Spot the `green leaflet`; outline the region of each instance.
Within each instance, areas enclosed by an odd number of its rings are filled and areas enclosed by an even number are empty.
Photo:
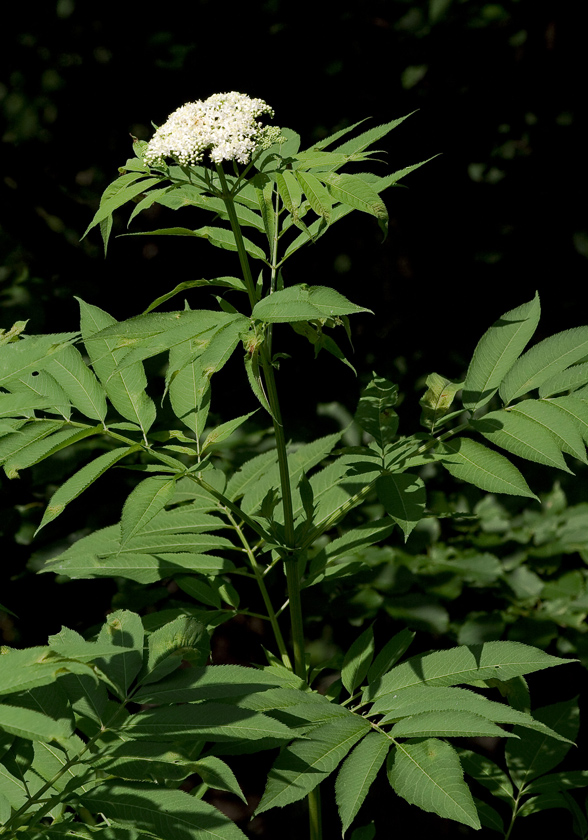
[[[421,654],[398,665],[382,677],[379,687],[373,698],[423,684],[434,686],[447,686],[471,683],[478,680],[495,679],[506,680],[571,661],[551,656],[540,650],[518,642],[487,642],[489,643],[458,647],[448,650]]]
[[[570,749],[570,743],[576,739],[579,728],[579,712],[577,698],[572,699],[535,710],[532,715],[565,738],[557,741],[540,732],[526,733],[518,742],[509,744],[506,750],[506,758],[508,770],[513,781],[520,788],[537,777],[551,770],[558,765]],[[516,727],[513,731],[517,734],[523,735]]]
[[[512,807],[514,798],[512,784],[506,773],[488,758],[468,750],[459,749],[458,754],[464,771],[491,792],[493,796],[507,803]]]
[[[351,695],[356,689],[362,684],[372,663],[374,652],[374,644],[373,629],[371,624],[353,643],[345,655],[343,662],[341,673],[341,679],[344,686]]]
[[[42,407],[47,413],[60,414],[65,420],[69,420],[71,413],[70,401],[64,391],[54,378],[46,370],[42,370],[29,373],[18,380],[14,380],[5,387],[13,394],[27,394],[33,397],[40,397],[44,403]]]
[[[116,209],[152,187],[161,183],[161,178],[143,177],[149,173],[128,173],[122,176],[109,185],[103,194],[99,208],[85,232],[82,238],[84,238],[93,227],[108,219]],[[105,239],[105,253],[108,240]]]
[[[17,380],[30,373],[46,369],[53,360],[54,355],[62,350],[80,334],[74,332],[33,336],[3,345],[0,354],[0,386],[5,387],[13,380]]]
[[[145,392],[147,381],[141,361],[120,371],[117,366],[128,350],[115,351],[116,339],[100,339],[95,337],[100,331],[118,323],[112,316],[95,306],[89,305],[79,298],[82,336],[92,365],[106,392],[109,399],[117,411],[126,419],[138,425],[145,435],[154,422],[156,415],[155,404]]]
[[[95,813],[103,813],[106,818],[154,835],[161,840],[176,840],[180,837],[184,840],[244,840],[245,836],[230,819],[213,806],[182,791],[165,789],[157,785],[134,782],[123,783],[117,780],[108,780],[81,797],[82,803]]]
[[[450,745],[437,739],[424,739],[413,742],[399,744],[388,756],[388,776],[391,786],[399,796],[425,810],[465,824],[477,829],[481,827],[474,802],[468,788],[463,779],[463,772],[456,752]]]
[[[200,360],[198,359],[180,368],[171,380],[169,388],[170,402],[175,415],[194,434],[196,441],[200,439],[207,422],[211,397],[211,388],[209,379],[204,373]],[[182,364],[174,348],[170,352],[170,369]]]
[[[225,422],[214,428],[207,436],[202,446],[203,453],[208,449],[215,446],[230,437],[255,411],[253,411],[229,421]]]
[[[156,298],[146,309],[143,314],[147,314],[176,295],[181,293],[189,289],[200,287],[221,287],[233,289],[241,291],[246,291],[245,284],[241,279],[229,276],[223,276],[209,280],[203,278],[189,281],[185,281],[177,285],[169,292]]]
[[[310,172],[302,172],[296,169],[295,176],[313,211],[329,225],[332,209],[332,200],[330,194],[320,181]]]
[[[376,488],[379,499],[387,512],[403,531],[406,541],[412,531],[425,515],[426,492],[423,480],[417,476],[407,473],[398,474],[382,475],[376,480]]]
[[[36,740],[46,742],[66,740],[71,733],[70,727],[62,721],[56,721],[37,711],[3,703],[0,707],[0,728],[6,732],[30,740]]]
[[[506,404],[540,386],[572,364],[581,360],[588,354],[588,327],[584,326],[564,331],[543,340],[526,352],[512,367],[500,386],[500,396]]]
[[[529,399],[516,404],[509,410],[514,414],[523,416],[533,421],[553,436],[559,448],[587,464],[586,451],[578,425],[577,419],[561,408],[560,403],[554,400],[533,400]]]
[[[57,353],[47,368],[48,371],[60,385],[74,407],[90,418],[104,422],[107,410],[106,397],[104,390],[93,374],[84,362],[79,351],[72,346],[67,346]]]
[[[526,459],[570,472],[557,441],[550,429],[519,412],[507,410],[501,410],[490,412],[480,419],[471,421],[471,426],[495,445]]]
[[[503,456],[474,441],[467,438],[455,438],[441,444],[437,450],[437,457],[450,473],[457,479],[471,483],[488,492],[523,496],[531,498],[537,498],[531,491],[522,475],[516,467]]]
[[[364,693],[364,698],[368,701],[374,697],[379,687],[381,677],[390,670],[403,655],[409,647],[415,637],[415,633],[406,628],[393,636],[384,646],[376,657],[369,670],[367,675],[368,683]]]
[[[359,312],[371,312],[371,310],[353,304],[335,290],[322,286],[309,286],[305,284],[299,284],[276,292],[258,302],[253,309],[252,317],[267,323],[283,323],[321,319],[334,318]]]
[[[349,140],[334,149],[339,154],[351,155],[357,152],[361,152],[386,135],[398,126],[415,112],[411,113],[389,122],[372,128]],[[315,144],[317,148],[323,148],[324,144],[333,142],[336,137],[341,136],[347,129],[330,138],[327,138],[318,144]],[[351,130],[364,121],[361,121],[347,130]]]
[[[91,484],[118,461],[141,448],[138,446],[120,448],[104,453],[82,468],[67,480],[53,495],[36,532],[60,515],[68,504],[76,498]]]
[[[465,408],[475,411],[489,401],[534,334],[540,317],[540,303],[538,293],[534,299],[504,314],[482,337],[477,345],[464,382],[462,399]]]
[[[277,452],[274,450],[269,450],[245,462],[231,477],[228,482],[226,490],[226,494],[228,498],[234,501],[248,492],[265,475],[269,468],[277,464]]]
[[[89,436],[97,434],[102,430],[100,426],[83,429],[67,427],[58,429],[51,434],[47,434],[48,429],[44,421],[34,421],[20,435],[16,435],[15,445],[21,440],[23,444],[6,457],[4,464],[5,472],[10,479],[17,476],[19,470],[29,467],[45,459],[72,444]],[[40,426],[39,431],[34,427]],[[60,422],[58,426],[64,426]],[[7,441],[8,444],[14,441]]]
[[[392,738],[407,737],[429,737],[433,736],[448,737],[454,736],[463,737],[518,737],[506,732],[502,728],[481,715],[470,711],[454,709],[450,710],[425,712],[403,719],[394,725],[390,733]]]
[[[36,687],[53,683],[57,673],[71,671],[75,673],[90,673],[86,666],[79,666],[75,663],[65,663],[59,659],[49,659],[49,648],[40,646],[21,650],[12,650],[0,656],[0,695],[13,694],[20,691],[26,691]]]
[[[384,233],[387,231],[388,217],[388,212],[384,203],[375,190],[361,178],[355,175],[331,173],[320,178],[326,184],[330,193],[334,199],[355,209],[375,216]]]
[[[2,463],[12,456],[17,454],[26,447],[41,440],[51,434],[63,428],[64,424],[63,420],[50,420],[33,418],[28,424],[25,420],[15,421],[20,423],[20,427],[13,431],[7,432],[0,440],[0,463]]]
[[[398,386],[388,380],[373,373],[371,380],[362,393],[355,416],[355,420],[366,432],[372,436],[383,451],[394,439],[398,428],[398,416],[393,409],[398,397]]]
[[[463,386],[462,382],[456,383],[433,372],[426,379],[427,390],[419,402],[423,409],[420,423],[433,432],[435,428],[448,413],[457,393]]]
[[[234,235],[231,230],[209,226],[205,226],[196,230],[178,227],[173,227],[151,231],[125,234],[125,236],[175,236],[194,237],[207,240],[212,245],[221,249],[233,251],[237,251]],[[264,251],[249,239],[243,236],[243,241],[245,249],[249,256],[267,263],[267,257]]]
[[[157,682],[176,670],[184,660],[194,665],[203,665],[207,662],[210,655],[210,640],[204,625],[190,616],[181,615],[149,634],[147,652],[142,670],[137,681],[142,685]]]
[[[119,610],[110,614],[101,629],[97,639],[97,645],[111,646],[111,653],[96,659],[95,664],[111,681],[119,689],[121,698],[125,698],[133,681],[141,669],[143,662],[144,631],[142,621],[138,615],[128,610]]]
[[[353,750],[343,763],[337,777],[335,788],[336,800],[342,824],[342,833],[345,834],[359,810],[370,788],[392,745],[391,740],[380,732],[371,732],[366,735]]]
[[[175,479],[155,476],[144,480],[134,489],[128,497],[123,507],[121,522],[121,549],[136,535],[144,532],[145,527],[172,499],[175,489]]]
[[[573,391],[587,384],[588,382],[588,362],[574,365],[560,372],[541,384],[539,388],[539,398],[545,398],[566,391]]]
[[[296,740],[281,751],[270,771],[265,791],[256,813],[261,813],[274,807],[281,807],[301,799],[311,791],[331,773],[354,745],[370,728],[369,724],[361,717],[348,712],[348,716],[341,716],[312,730],[305,740]]]

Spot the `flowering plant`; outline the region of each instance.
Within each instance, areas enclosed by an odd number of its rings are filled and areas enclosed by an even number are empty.
[[[290,129],[263,128],[256,120],[272,111],[263,101],[232,92],[178,108],[147,144],[138,141],[120,176],[108,187],[89,229],[99,224],[106,248],[115,210],[134,201],[131,219],[155,203],[174,210],[205,209],[221,224],[165,228],[138,235],[192,237],[237,255],[240,274],[182,281],[149,304],[142,315],[123,321],[82,300],[80,333],[28,336],[22,323],[3,335],[0,357],[0,458],[9,477],[82,440],[99,439],[101,452],[69,477],[53,495],[38,528],[46,527],[108,470],[121,462],[139,478],[115,523],[80,537],[42,569],[73,578],[115,577],[155,590],[170,582],[180,595],[168,610],[142,617],[125,609],[114,612],[93,640],[65,628],[45,646],[0,657],[0,729],[30,761],[4,756],[0,803],[5,836],[29,840],[67,836],[117,838],[244,838],[242,830],[201,798],[211,787],[244,796],[226,756],[279,748],[256,814],[307,799],[311,840],[322,838],[319,784],[337,769],[336,796],[343,833],[354,823],[377,775],[384,766],[392,790],[412,804],[475,828],[502,824],[497,810],[475,802],[462,772],[483,780],[499,769],[480,755],[458,753],[449,737],[543,738],[570,746],[556,716],[532,717],[524,675],[568,661],[519,643],[494,641],[419,654],[400,662],[416,634],[401,625],[376,655],[373,626],[367,626],[340,657],[308,667],[302,602],[310,588],[353,583],[365,568],[364,552],[397,534],[406,540],[428,513],[424,466],[443,470],[486,491],[537,498],[509,456],[567,469],[564,454],[585,460],[588,423],[586,354],[588,327],[562,332],[524,351],[539,324],[539,297],[505,313],[480,339],[462,383],[434,374],[428,377],[420,431],[399,435],[398,386],[374,373],[361,396],[354,420],[356,445],[342,445],[343,430],[297,447],[288,444],[277,390],[273,332],[284,325],[352,367],[332,333],[338,327],[350,333],[349,315],[370,311],[329,287],[287,282],[282,268],[294,254],[356,209],[370,216],[386,231],[388,216],[381,194],[422,163],[382,176],[366,171],[376,144],[405,118],[353,135],[359,122],[300,150],[300,137]],[[238,614],[259,616],[271,629],[275,649],[256,668],[210,664],[209,633]],[[235,352],[242,354],[253,410],[218,425],[209,423],[213,378]],[[266,412],[276,445],[230,471],[221,468],[224,442],[246,423],[257,403]],[[144,360],[164,354],[167,364],[162,399],[169,398],[172,428],[148,391]],[[222,289],[217,308],[153,311],[199,286]],[[259,605],[242,607],[237,582],[252,582]],[[518,769],[535,751],[508,746],[507,755]],[[336,675],[326,694],[314,690],[325,667]],[[356,828],[353,840],[372,840],[374,825]],[[486,699],[485,689],[498,689],[508,703]],[[513,806],[513,818],[528,783],[525,775]],[[199,778],[195,797],[180,787]]]

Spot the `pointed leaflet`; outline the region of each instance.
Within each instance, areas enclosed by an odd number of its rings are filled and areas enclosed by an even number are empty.
[[[175,489],[175,482],[173,478],[154,476],[144,480],[137,485],[128,497],[123,507],[121,521],[121,548],[136,535],[143,533],[145,527],[172,499]]]
[[[588,362],[574,365],[564,370],[542,383],[539,389],[539,396],[542,398],[549,397],[565,391],[573,391],[587,384],[588,382]]]
[[[357,687],[361,685],[366,676],[373,659],[374,651],[374,644],[373,629],[371,624],[353,643],[345,655],[342,668],[341,677],[344,686],[350,694],[353,694]]]
[[[169,388],[170,402],[175,415],[195,436],[196,440],[199,440],[205,428],[209,412],[211,396],[211,388],[209,378],[205,375],[200,362],[197,358],[177,371],[171,380]],[[182,364],[181,360],[183,353],[177,352],[178,348],[173,348],[170,352],[170,369]]]
[[[106,339],[95,338],[95,334],[117,322],[112,316],[95,306],[90,305],[78,298],[80,308],[82,336],[94,370],[102,383],[111,402],[117,411],[126,419],[137,424],[145,434],[154,422],[156,414],[155,405],[145,392],[147,381],[142,363],[138,362],[121,371],[117,371],[118,364],[127,351],[123,349],[115,352],[116,338]]]
[[[93,813],[101,813],[108,819],[140,831],[146,831],[162,840],[217,840],[245,840],[245,836],[237,826],[218,809],[180,790],[163,789],[159,785],[108,780],[79,797],[82,803]]]
[[[463,772],[456,752],[448,743],[435,739],[425,739],[399,744],[388,758],[388,777],[391,785],[395,792],[410,803],[445,818],[453,819],[477,829],[481,827],[474,802],[469,789],[463,779]]]
[[[375,190],[361,178],[355,175],[331,173],[327,175],[320,175],[321,180],[326,184],[331,195],[334,199],[355,209],[375,216],[384,232],[387,230],[388,212],[384,203]]]
[[[3,702],[0,706],[0,729],[9,733],[28,740],[37,740],[47,742],[55,740],[61,741],[67,738],[71,732],[70,727],[64,721],[57,721],[35,710],[9,705]]]
[[[461,737],[517,737],[507,733],[501,727],[479,714],[465,710],[455,709],[425,712],[408,717],[395,724],[389,735],[394,738],[439,736],[444,737],[456,736]]]
[[[347,141],[334,149],[338,153],[351,154],[364,150],[381,138],[385,136],[415,112],[411,113],[387,123],[375,127]],[[327,138],[328,142],[332,142],[331,138]],[[327,141],[320,141],[323,143]]]
[[[455,438],[441,444],[436,451],[436,455],[443,465],[455,478],[472,484],[488,492],[523,496],[531,498],[537,498],[531,491],[522,475],[516,467],[503,456],[468,438]]]
[[[507,766],[512,779],[519,788],[541,775],[551,770],[559,764],[570,749],[570,743],[555,740],[540,732],[526,732],[519,742],[509,744],[506,753]],[[573,742],[577,736],[579,727],[579,711],[577,697],[572,699],[535,710],[532,715],[565,738]],[[524,734],[515,727],[514,732],[520,735]]]
[[[79,335],[76,333],[60,333],[58,334],[33,336],[3,345],[0,354],[0,386],[4,387],[13,380],[18,379],[32,372],[44,369],[51,363],[56,353],[58,353]]]
[[[435,427],[449,411],[457,393],[463,387],[463,383],[456,383],[435,373],[431,373],[426,380],[427,390],[419,402],[423,409],[421,417],[421,424],[432,431],[434,431]]]
[[[221,424],[213,429],[207,436],[202,446],[202,452],[204,452],[209,448],[221,443],[232,435],[255,411],[253,411],[229,421]]]
[[[544,430],[551,434],[557,444],[562,450],[587,463],[586,452],[576,417],[572,416],[563,409],[559,400],[539,400],[527,399],[516,404],[509,410],[514,414],[528,418],[537,424]]]
[[[398,426],[398,416],[393,408],[397,400],[398,386],[388,380],[373,373],[372,379],[363,392],[355,415],[355,419],[362,429],[372,436],[382,450],[394,440]]]
[[[400,474],[382,475],[376,480],[376,488],[378,497],[387,512],[403,531],[406,541],[414,528],[424,517],[426,501],[426,493],[423,480],[417,476],[407,473]]]
[[[110,184],[103,193],[99,208],[85,232],[83,239],[94,226],[108,219],[116,209],[152,187],[161,183],[161,178],[146,177],[149,173],[145,171],[139,172],[126,173]],[[107,239],[104,246],[106,251]]]
[[[119,448],[105,453],[92,461],[69,478],[53,495],[40,523],[36,533],[43,527],[61,514],[67,505],[76,498],[91,484],[118,461],[125,457],[132,452],[139,450],[140,446],[132,446]]]
[[[9,479],[18,476],[19,470],[29,467],[47,458],[53,454],[84,438],[100,433],[103,430],[101,426],[78,429],[67,426],[52,434],[33,441],[22,447],[5,459],[4,467],[5,471]]]
[[[535,331],[540,317],[540,305],[538,293],[534,299],[504,314],[482,337],[477,345],[464,382],[462,399],[465,408],[475,411],[489,401],[522,352]]]
[[[178,227],[173,227],[151,231],[126,234],[124,236],[173,236],[194,237],[207,240],[210,244],[221,249],[233,251],[237,251],[237,247],[234,236],[232,231],[227,229],[209,226],[205,226],[199,229],[194,230]],[[267,263],[267,257],[263,250],[246,237],[242,237],[244,246],[246,251],[252,258],[261,260]]]
[[[335,786],[336,800],[342,824],[342,833],[345,834],[359,810],[388,753],[392,743],[389,738],[378,732],[371,732],[365,736],[344,761],[338,774]]]
[[[382,677],[380,686],[373,698],[421,684],[441,686],[447,686],[470,683],[477,680],[496,679],[507,681],[513,677],[520,676],[560,664],[569,664],[571,660],[561,659],[547,654],[540,650],[518,642],[488,642],[488,643],[457,647],[449,650],[420,654],[398,665]]]
[[[295,175],[313,211],[319,216],[329,223],[332,209],[332,202],[331,197],[323,185],[314,175],[309,172],[303,172],[296,170]]]
[[[370,724],[360,717],[349,712],[347,716],[341,716],[310,731],[305,740],[296,740],[281,751],[270,771],[265,791],[256,813],[261,813],[273,807],[282,807],[303,798],[330,774],[358,740],[370,730]]]
[[[69,420],[71,413],[71,406],[66,394],[54,378],[45,370],[32,372],[13,381],[5,386],[13,395],[19,393],[25,395],[42,398],[44,403],[43,409],[48,413],[61,415],[64,419]]]
[[[376,657],[368,672],[368,685],[364,693],[364,698],[368,701],[374,697],[380,684],[381,677],[393,667],[409,647],[415,636],[414,632],[406,628],[396,634],[389,640]]]
[[[112,654],[95,659],[95,664],[119,689],[121,698],[125,698],[133,681],[142,667],[143,657],[144,629],[140,618],[137,614],[127,610],[118,610],[108,616],[98,635],[97,644],[104,646],[108,645],[112,646]]]
[[[356,305],[352,303],[336,291],[325,286],[309,286],[305,284],[299,284],[276,292],[258,302],[252,311],[252,317],[267,323],[285,323],[299,321],[334,318],[359,312],[371,312],[371,310]]]
[[[540,386],[572,364],[581,360],[588,354],[588,325],[564,331],[543,340],[526,352],[514,365],[504,379],[500,387],[500,395],[506,404]]]
[[[485,437],[492,443],[514,454],[532,461],[561,469],[570,473],[557,441],[547,428],[528,417],[518,412],[507,410],[501,410],[488,413],[478,420],[471,420],[471,426]]]
[[[181,293],[189,289],[200,287],[221,287],[228,288],[245,292],[246,288],[244,282],[238,278],[227,276],[223,276],[209,280],[203,278],[189,281],[184,281],[175,286],[171,291],[157,298],[145,309],[143,314],[147,314],[176,295]]]
[[[193,665],[203,665],[207,662],[210,655],[210,642],[205,626],[188,615],[181,615],[151,633],[148,638],[148,647],[142,671],[137,681],[142,685],[159,681],[178,668],[184,661]]]
[[[514,800],[512,783],[506,773],[492,761],[488,758],[471,751],[459,749],[458,754],[465,773],[477,781],[493,794],[497,798],[507,803],[512,807]]]
[[[585,398],[578,398],[574,395],[560,397],[550,400],[551,404],[556,406],[570,418],[574,421],[584,442],[588,445],[588,403]]]
[[[47,368],[48,372],[54,377],[68,397],[72,405],[88,417],[104,422],[107,410],[106,398],[104,390],[92,372],[84,362],[79,351],[74,346],[67,346],[57,353]]]

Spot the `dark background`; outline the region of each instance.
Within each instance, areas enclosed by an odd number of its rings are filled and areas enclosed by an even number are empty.
[[[298,130],[304,146],[367,116],[372,126],[417,111],[382,142],[381,174],[441,154],[384,196],[390,212],[390,233],[385,243],[373,218],[354,213],[286,266],[286,281],[331,285],[376,314],[356,316],[352,322],[358,379],[330,356],[313,365],[309,346],[283,332],[296,360],[283,363],[278,377],[290,434],[309,438],[322,428],[315,404],[337,400],[353,411],[363,378],[373,369],[399,382],[405,398],[405,417],[417,419],[423,377],[433,370],[455,379],[462,376],[478,337],[501,313],[530,299],[539,289],[544,314],[536,337],[586,323],[586,279],[588,262],[585,3],[581,0],[406,0],[296,3],[283,0],[242,4],[205,0],[158,5],[84,0],[13,3],[0,35],[0,177],[0,327],[28,317],[30,333],[74,330],[79,320],[74,294],[109,311],[119,319],[133,315],[181,281],[237,272],[236,256],[197,243],[113,237],[106,262],[96,228],[81,242],[103,191],[131,153],[131,134],[143,139],[182,103],[232,89],[266,100],[276,110],[275,123]],[[62,480],[72,464],[53,462],[0,489],[0,531],[6,588],[0,595],[22,618],[2,618],[8,644],[44,643],[49,632],[100,621],[115,589],[110,581],[82,581],[59,587],[23,571],[35,545],[70,534],[83,509],[79,505],[49,536],[30,546],[31,535],[45,505],[44,487]],[[238,365],[224,373],[212,407],[226,420],[255,407]],[[81,501],[89,528],[105,524],[105,504],[116,507],[129,489],[114,475]],[[155,228],[175,220],[155,209],[134,222],[134,230]],[[190,299],[194,307],[214,304],[198,289]],[[127,210],[115,219],[115,233],[125,233]],[[574,485],[575,500],[586,499],[583,478]],[[436,831],[455,837],[454,823]]]

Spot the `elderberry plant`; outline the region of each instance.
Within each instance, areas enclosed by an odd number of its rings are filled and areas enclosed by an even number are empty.
[[[106,471],[119,464],[141,477],[123,505],[120,520],[77,540],[41,570],[73,578],[117,577],[148,587],[170,580],[195,603],[144,616],[120,609],[89,639],[65,627],[43,647],[4,651],[0,661],[0,835],[30,840],[45,838],[244,838],[243,830],[201,797],[211,786],[244,797],[225,756],[278,749],[257,814],[307,798],[310,840],[322,839],[320,783],[333,773],[342,835],[352,827],[377,773],[385,772],[395,794],[428,811],[475,828],[502,825],[498,810],[474,800],[463,774],[484,778],[484,759],[450,744],[451,737],[496,737],[523,744],[540,737],[563,756],[575,732],[561,731],[551,716],[532,716],[524,675],[568,661],[522,643],[494,641],[404,657],[415,634],[403,628],[376,653],[372,626],[360,633],[342,659],[339,679],[324,696],[312,688],[320,668],[309,671],[305,650],[303,592],[334,578],[354,581],[364,552],[399,530],[405,540],[428,513],[423,466],[432,463],[485,491],[536,498],[518,467],[503,453],[567,471],[566,455],[585,461],[588,432],[588,327],[566,330],[525,350],[539,322],[539,297],[507,312],[482,336],[462,383],[431,373],[422,403],[421,431],[399,434],[396,385],[374,373],[362,395],[354,418],[363,435],[361,445],[345,447],[338,432],[294,448],[288,444],[277,390],[273,332],[283,324],[350,366],[332,331],[350,332],[349,315],[369,310],[328,287],[297,283],[288,260],[354,210],[374,216],[385,234],[388,216],[381,194],[423,163],[382,176],[371,173],[376,143],[406,118],[357,133],[358,123],[302,150],[295,131],[264,126],[258,120],[273,111],[263,102],[235,92],[184,105],[158,129],[150,143],[134,141],[134,154],[105,193],[89,229],[99,225],[106,249],[115,210],[134,201],[130,221],[155,203],[186,214],[193,208],[213,213],[212,225],[149,230],[148,236],[188,236],[236,253],[240,274],[185,281],[156,298],[141,315],[122,321],[80,299],[80,332],[30,336],[22,322],[0,336],[0,459],[8,478],[83,440],[96,439],[103,450],[57,488],[38,527],[45,528]],[[276,645],[265,666],[210,665],[209,632],[240,612],[239,580],[252,580]],[[209,424],[213,377],[234,353],[241,355],[252,396],[251,411],[214,427]],[[250,416],[258,402],[273,424],[274,446],[227,475],[214,458],[220,447]],[[174,417],[171,428],[160,425],[158,403],[147,393],[144,361],[160,355],[168,361],[163,390]],[[215,309],[191,309],[198,294],[180,310],[154,312],[174,297],[199,287],[226,290]],[[345,516],[376,495],[384,515],[346,527]],[[511,749],[513,775],[521,774],[526,750]],[[355,828],[354,839],[375,837],[375,827]],[[179,788],[190,777],[201,781],[190,794]],[[282,579],[287,590],[286,603],[274,602]]]

